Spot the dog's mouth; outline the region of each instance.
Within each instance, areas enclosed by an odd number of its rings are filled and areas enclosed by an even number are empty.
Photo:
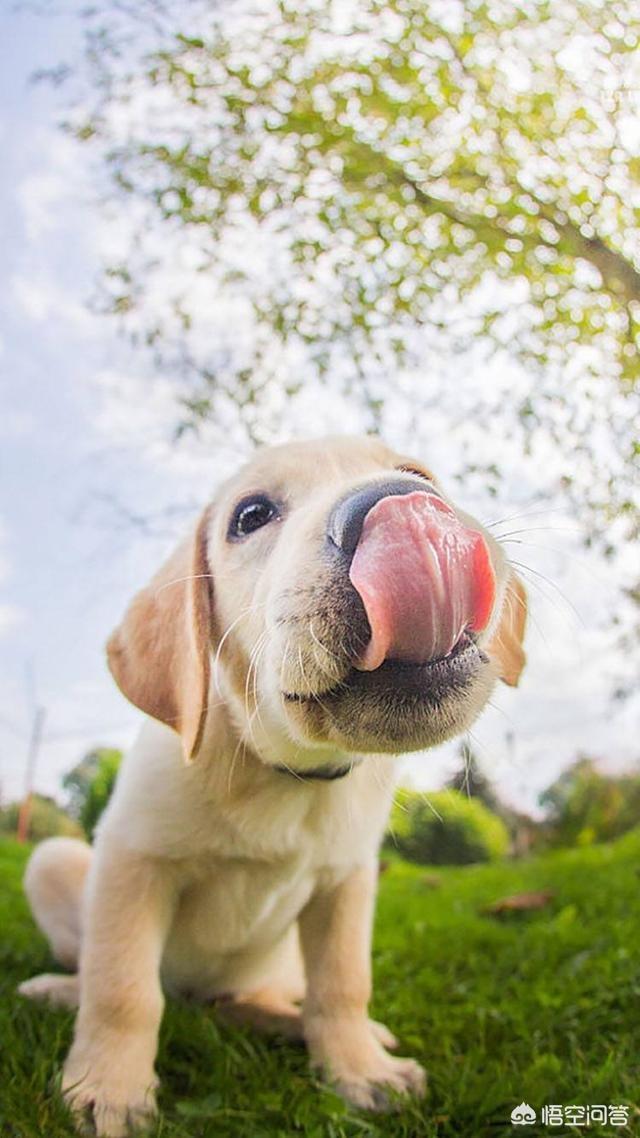
[[[488,658],[478,645],[474,631],[466,630],[448,654],[432,660],[417,662],[387,659],[375,670],[368,671],[352,666],[340,682],[316,692],[281,692],[284,702],[319,706],[326,710],[330,707],[335,708],[343,701],[356,694],[378,698],[382,696],[414,701],[418,699],[426,704],[440,704],[444,697],[463,691],[475,677],[483,664],[488,664]]]
[[[345,611],[337,612],[328,647],[334,660],[344,659],[343,669],[306,684],[301,656],[300,685],[282,691],[283,704],[301,707],[305,729],[312,737],[341,742],[357,751],[414,750],[443,740],[467,726],[490,687],[488,661],[478,644],[488,626],[495,601],[495,576],[488,547],[481,533],[462,522],[448,505],[430,493],[418,491],[381,499],[367,512],[353,556],[337,554],[333,578],[344,582]],[[340,615],[344,621],[342,635],[339,627]]]

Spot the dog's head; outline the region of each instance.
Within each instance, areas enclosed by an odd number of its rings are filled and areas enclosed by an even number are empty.
[[[466,729],[484,706],[497,676],[515,685],[522,669],[526,598],[499,545],[479,523],[452,504],[428,469],[375,440],[344,437],[264,449],[221,489],[192,534],[134,601],[108,644],[109,665],[124,694],[141,709],[181,732],[187,757],[194,757],[200,748],[208,709],[223,702],[241,736],[266,763],[330,773],[340,766],[340,756],[382,752],[403,752],[429,747]]]

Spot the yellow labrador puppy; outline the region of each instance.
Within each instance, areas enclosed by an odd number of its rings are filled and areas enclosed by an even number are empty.
[[[388,1054],[395,1041],[389,1030],[367,1018],[371,992],[370,945],[378,850],[392,798],[397,754],[433,746],[468,728],[485,704],[497,676],[514,685],[523,666],[524,593],[490,534],[453,504],[427,468],[372,439],[342,437],[265,449],[220,489],[187,540],[134,600],[107,646],[111,669],[124,694],[149,716],[123,767],[93,848],[71,839],[53,839],[37,848],[26,872],[26,892],[57,959],[80,975],[36,977],[22,986],[23,994],[79,1006],[74,1039],[64,1070],[63,1091],[77,1114],[91,1113],[98,1134],[115,1138],[153,1113],[156,1081],[154,1065],[165,990],[218,1002],[237,1018],[305,1039],[311,1059],[346,1099],[360,1107],[385,1109],[386,1091],[422,1093],[425,1074],[415,1061]]]

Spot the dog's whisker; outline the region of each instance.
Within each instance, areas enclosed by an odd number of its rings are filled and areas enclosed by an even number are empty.
[[[538,549],[545,552],[549,552],[563,558],[566,558],[576,564],[598,584],[603,584],[604,580],[593,568],[586,560],[577,553],[538,542],[530,542],[518,538],[514,538],[498,535],[498,541],[505,544],[516,544],[526,548]],[[528,531],[521,531],[525,533]]]
[[[288,657],[291,645],[292,637],[291,633],[286,640],[282,655],[282,659],[280,669],[279,684],[281,692],[289,685],[285,685],[284,674],[287,667]]]
[[[251,650],[245,681],[245,711],[249,715],[249,690],[253,678],[253,702],[256,703],[256,693],[257,675],[253,673],[255,667],[257,673],[257,663],[261,653],[261,648],[265,639],[266,629],[259,635]]]
[[[312,638],[321,650],[338,663],[340,664],[343,662],[340,656],[334,651],[330,649],[323,643],[320,640],[315,632],[313,625],[313,620],[309,618],[309,631]],[[343,658],[347,654],[343,652]]]
[[[253,746],[255,751],[259,753],[259,744],[255,737],[253,726],[255,719],[258,718],[258,709],[254,708],[253,712],[247,717],[246,730],[249,736],[249,740]]]
[[[211,573],[204,573],[202,574],[191,574],[176,578],[162,584],[155,592],[155,596],[158,596],[167,589],[178,584],[184,583],[195,580],[204,579],[213,580],[215,576]]]
[[[484,527],[491,529],[499,525],[522,518],[531,517],[538,515],[545,515],[553,513],[568,513],[567,508],[563,506],[559,507],[544,507],[529,511],[519,511],[496,520],[483,522]]]
[[[254,705],[259,708],[260,698],[258,690],[258,667],[261,662],[267,647],[269,637],[268,630],[265,630],[259,639],[253,651],[249,666],[248,677],[253,673],[253,679],[252,688]]]
[[[441,822],[443,821],[442,816],[437,809],[430,800],[428,796],[429,792],[425,791],[419,792],[422,800],[428,807],[434,816]]]
[[[307,781],[301,773],[293,768],[288,764],[283,757],[280,761],[280,765],[290,774],[301,782],[306,783]]]
[[[510,558],[510,563],[516,566],[524,573],[531,574],[539,578],[555,590],[560,598],[571,611],[582,627],[586,627],[585,622],[581,615],[560,587],[550,578],[545,574],[538,570],[522,562]],[[547,595],[538,583],[538,589],[546,599],[553,603],[553,599]],[[531,581],[530,583],[535,586],[537,582]]]
[[[501,714],[511,729],[516,727],[511,716],[496,702],[490,698],[489,698],[486,705]]]
[[[354,824],[353,805],[353,795],[351,792],[351,787],[349,782],[346,795],[347,817],[349,828],[352,829]],[[349,769],[347,777],[349,780],[353,771],[355,760],[352,758],[349,764]]]
[[[466,735],[473,744],[473,750],[478,753],[490,763],[491,757],[486,747],[472,730],[469,727],[466,732]]]
[[[301,646],[299,644],[298,649],[298,654],[303,687],[308,688],[310,692],[312,689],[305,671],[304,666]],[[321,707],[325,714],[329,715],[328,709],[321,699],[319,695],[314,694],[314,701]]]
[[[214,683],[220,697],[224,699],[224,694],[221,690],[219,680],[219,668],[222,651],[228,639],[241,620],[257,612],[259,609],[264,607],[264,602],[255,602],[243,609],[227,629],[223,635],[219,643],[213,660],[212,669]]]
[[[250,726],[252,726],[253,718],[257,717],[260,726],[264,731],[264,725],[261,719],[260,708],[260,698],[258,692],[258,667],[269,641],[269,629],[265,628],[258,638],[252,650],[245,685],[245,710],[249,716],[249,689],[252,685],[253,693],[254,711],[250,718]],[[253,675],[253,684],[251,684]]]
[[[506,597],[505,606],[508,612],[515,606],[517,606],[524,611],[528,621],[532,623],[544,644],[550,659],[553,659],[553,650],[540,622],[527,604],[525,600],[512,590],[509,590]],[[542,596],[554,605],[554,598],[549,598],[535,581],[530,583],[538,589]],[[503,639],[500,630],[493,636],[497,644],[503,644]]]
[[[468,745],[462,747],[461,755],[463,763],[463,775],[462,788],[465,792],[467,797],[471,798],[470,789],[470,774],[471,770],[470,753],[470,747]]]
[[[259,707],[256,705],[250,713],[248,706],[248,695],[247,686],[245,686],[245,720],[246,718],[245,733],[249,735],[249,739],[257,754],[260,750],[260,746],[259,742],[256,738],[254,731],[254,722],[257,718],[260,726],[263,726],[259,716]]]
[[[383,780],[381,771],[379,770],[378,763],[374,761],[372,768],[373,775],[377,785],[381,790],[386,790],[385,784]]]
[[[231,795],[231,788],[232,780],[235,769],[238,756],[242,749],[243,759],[246,758],[246,752],[247,744],[241,734],[234,750],[229,769],[227,781],[227,793]]]
[[[499,541],[512,536],[527,535],[533,533],[549,533],[568,534],[574,536],[584,536],[584,530],[569,527],[547,526],[535,526],[531,527],[523,527],[494,535]]]
[[[302,648],[299,642],[297,650],[298,652],[298,658],[302,683],[303,688],[307,688],[311,691],[311,687],[308,682],[305,671],[304,666],[302,652]]]

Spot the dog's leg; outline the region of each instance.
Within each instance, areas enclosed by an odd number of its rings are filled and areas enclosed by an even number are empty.
[[[41,974],[21,983],[18,987],[18,992],[24,997],[38,1001],[45,1001],[54,1006],[62,1007],[77,1008],[79,1003],[79,978],[77,974],[70,975],[50,974]]]
[[[29,860],[24,879],[24,888],[37,923],[48,938],[52,953],[63,966],[76,970],[80,953],[83,898],[86,878],[92,856],[91,847],[85,842],[75,839],[59,837],[42,842],[36,849]],[[77,1007],[79,998],[79,981],[77,975],[42,974],[23,982],[18,988],[20,994],[33,1000],[45,1000],[56,1006]]]
[[[303,1009],[305,1035],[313,1065],[320,1067],[347,1100],[362,1108],[382,1110],[390,1107],[389,1092],[423,1094],[425,1084],[425,1072],[414,1060],[389,1056],[367,1016],[367,1008],[371,992],[370,946],[375,890],[375,868],[363,867],[355,870],[341,883],[317,892],[300,916],[300,932],[307,976],[308,989]]]
[[[215,1004],[216,1016],[232,1026],[248,1026],[268,1035],[280,1036],[293,1042],[305,1042],[305,1036],[301,1009],[277,990],[264,989],[242,996],[221,1000]],[[398,1045],[398,1041],[385,1025],[373,1020],[368,1020],[373,1036],[385,1047],[393,1049]]]
[[[304,1041],[304,1034],[300,1009],[277,990],[266,988],[241,996],[233,996],[215,1003],[216,1014],[219,1018],[233,1026],[249,1026],[268,1035],[278,1035],[293,1041]]]
[[[85,842],[73,838],[57,837],[43,842],[36,847],[28,862],[24,879],[24,888],[37,923],[48,938],[53,954],[62,965],[71,969],[77,968],[80,949],[82,901],[86,877],[92,857],[91,847]]]
[[[97,1135],[107,1138],[121,1138],[130,1126],[140,1125],[154,1111],[156,1078],[154,1068],[158,1031],[164,1003],[159,978],[160,959],[173,907],[172,875],[167,868],[132,852],[120,850],[98,858],[88,889],[80,973],[80,1005],[73,1044],[63,1070],[63,1094],[81,1124],[86,1113],[92,1116]]]

